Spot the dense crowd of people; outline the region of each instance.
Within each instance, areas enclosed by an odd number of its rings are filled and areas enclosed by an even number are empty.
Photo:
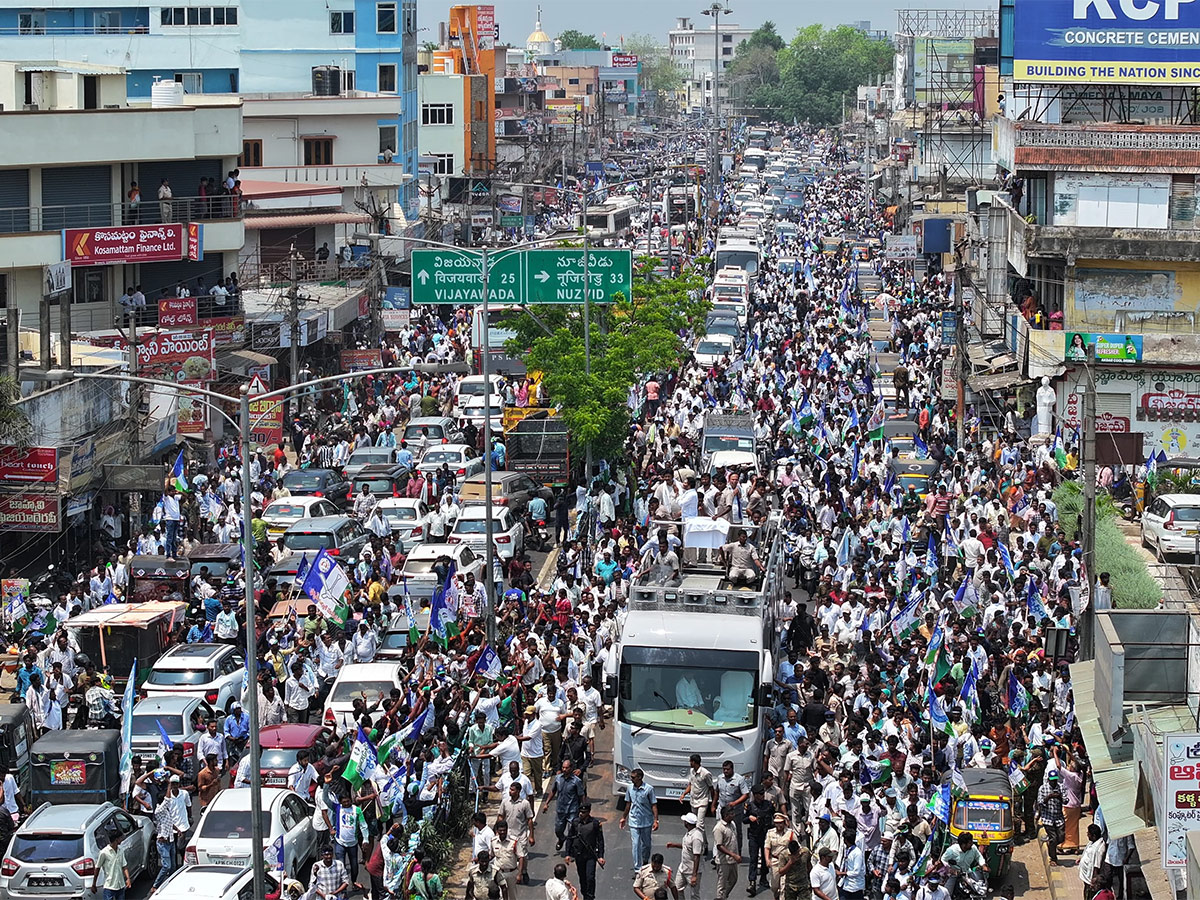
[[[269,619],[289,590],[259,579],[252,611],[243,610],[245,567],[234,565],[221,581],[192,583],[194,617],[179,628],[176,640],[244,643],[252,627],[259,658],[258,723],[237,706],[209,727],[195,773],[172,751],[135,761],[125,804],[155,821],[163,881],[180,860],[172,848],[219,792],[248,786],[247,729],[311,719],[343,668],[374,659],[385,632],[415,630],[402,659],[403,683],[375,702],[359,700],[322,757],[297,760],[286,783],[311,801],[320,852],[313,865],[276,889],[334,900],[361,890],[370,897],[433,900],[446,889],[426,842],[478,794],[500,801],[473,814],[469,869],[451,869],[472,899],[530,897],[530,857],[540,838],[559,857],[544,886],[546,900],[593,900],[614,829],[593,816],[587,781],[613,697],[619,644],[631,582],[680,577],[682,523],[700,516],[751,526],[780,511],[794,586],[777,606],[779,661],[761,772],[743,773],[693,756],[679,824],[660,818],[658,797],[636,769],[618,828],[629,831],[634,860],[632,894],[642,900],[697,898],[713,864],[718,900],[727,900],[745,871],[750,895],[768,889],[777,900],[943,900],[990,874],[969,834],[949,839],[949,807],[971,769],[996,769],[1014,791],[1012,819],[1027,839],[1043,828],[1051,855],[1085,848],[1085,895],[1121,886],[1121,845],[1079,830],[1088,797],[1088,761],[1074,719],[1069,671],[1087,581],[1078,544],[1061,526],[1051,492],[1064,476],[1052,447],[1022,439],[1016,417],[972,415],[963,423],[941,395],[941,311],[958,303],[945,278],[873,256],[863,270],[849,238],[878,243],[891,226],[867,201],[859,175],[842,171],[846,150],[791,129],[786,144],[822,152],[831,172],[808,185],[795,239],[777,239],[757,271],[744,349],[706,367],[693,362],[647,377],[622,460],[553,505],[561,551],[547,584],[525,555],[491,565],[496,608],[475,578],[442,565],[434,598],[413,603],[399,574],[405,551],[386,528],[370,528],[371,502],[352,508],[371,534],[349,575],[349,615],[342,624],[309,608]],[[170,487],[146,528],[128,536],[111,510],[104,525],[113,545],[26,633],[16,695],[34,708],[39,730],[116,724],[120,715],[110,676],[80,654],[68,630],[72,617],[93,606],[125,601],[133,553],[185,556],[197,544],[234,541],[249,526],[261,553],[249,569],[277,562],[291,551],[268,537],[262,509],[287,493],[281,477],[298,466],[339,467],[358,446],[399,446],[415,460],[429,444],[399,438],[410,418],[448,413],[459,374],[429,368],[470,359],[468,312],[460,309],[448,322],[425,314],[383,342],[384,366],[424,365],[400,376],[352,378],[304,396],[287,424],[290,447],[255,448],[250,511],[242,507],[241,461],[233,444],[187,464],[185,492]],[[755,465],[698,473],[700,428],[712,412],[749,414],[761,452]],[[409,483],[446,524],[458,513],[457,479],[448,470]],[[724,551],[732,581],[754,585],[764,564],[749,527]],[[938,463],[923,489],[897,478],[897,462],[910,456]],[[501,388],[513,406],[546,402],[529,379],[507,378]],[[1047,659],[1043,637],[1048,627],[1073,629],[1066,657]],[[896,420],[913,421],[906,442],[883,435]],[[900,355],[887,379],[874,361],[882,351]],[[486,645],[486,618],[495,616],[502,641]],[[738,216],[726,189],[718,225]],[[878,293],[861,288],[863,271],[879,276]],[[501,437],[486,458],[503,468]],[[16,816],[20,805],[6,785],[3,802]],[[572,506],[584,527],[567,525]],[[827,253],[829,236],[847,239]]]

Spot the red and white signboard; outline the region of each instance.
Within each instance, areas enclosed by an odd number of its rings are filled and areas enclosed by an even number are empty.
[[[637,68],[639,63],[639,57],[635,54],[625,54],[613,53],[611,67],[614,68]]]
[[[61,497],[56,494],[33,494],[24,493],[11,495],[0,494],[0,529],[7,531],[40,532],[57,532],[61,530]]]
[[[351,372],[375,369],[382,366],[380,349],[369,349],[367,350],[343,350],[340,357],[343,372]]]
[[[0,481],[28,483],[58,483],[58,462],[57,449],[53,448],[36,447],[20,450],[14,447],[0,447]]]
[[[158,301],[159,309],[159,326],[167,328],[197,325],[198,320],[197,297],[184,297],[182,298],[163,298]]]
[[[476,29],[474,37],[479,50],[492,50],[495,46],[495,7],[491,5],[481,5],[476,7],[475,27]]]
[[[64,259],[70,262],[73,267],[99,265],[184,260],[187,249],[187,227],[179,222],[147,226],[120,226],[84,229],[64,229],[63,234]]]
[[[155,334],[138,343],[138,365],[142,370],[166,373],[175,381],[200,382],[215,378],[215,342],[212,329],[192,332],[169,332]]]

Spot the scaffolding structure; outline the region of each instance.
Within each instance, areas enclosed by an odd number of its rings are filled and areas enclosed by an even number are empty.
[[[993,178],[989,129],[981,107],[982,92],[975,66],[976,40],[982,38],[996,41],[999,30],[999,10],[993,9],[906,9],[897,11],[897,96],[902,90],[910,101],[909,122],[920,146],[919,182],[936,182],[944,192],[948,184],[978,185]],[[899,73],[904,73],[904,85],[900,83]]]

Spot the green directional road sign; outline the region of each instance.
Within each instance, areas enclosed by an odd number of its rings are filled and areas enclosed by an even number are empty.
[[[584,250],[573,248],[569,249],[535,249],[526,252],[525,303],[530,305],[545,304],[584,304]],[[633,291],[631,250],[589,249],[587,255],[587,277],[590,303],[613,303],[615,293],[621,292],[628,300]]]
[[[438,249],[423,249],[412,251],[412,295],[414,304],[443,304],[464,305],[482,303],[481,254],[474,250],[453,251]],[[517,253],[490,254],[489,263],[490,303],[519,304],[523,270],[521,254]]]
[[[515,305],[584,304],[584,250],[577,248],[529,250],[501,249],[489,254],[489,303]],[[476,250],[451,251],[440,249],[413,250],[412,259],[412,299],[414,304],[443,304],[464,305],[482,303],[481,254]],[[632,263],[630,250],[588,249],[588,279],[591,303],[611,303],[618,291],[628,298],[632,292]]]

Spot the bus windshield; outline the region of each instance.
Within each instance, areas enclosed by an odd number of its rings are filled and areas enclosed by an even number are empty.
[[[620,721],[633,726],[649,726],[663,731],[709,733],[743,730],[757,723],[757,654],[745,651],[720,651],[695,649],[627,647],[623,650],[620,671],[621,698],[618,704]]]

